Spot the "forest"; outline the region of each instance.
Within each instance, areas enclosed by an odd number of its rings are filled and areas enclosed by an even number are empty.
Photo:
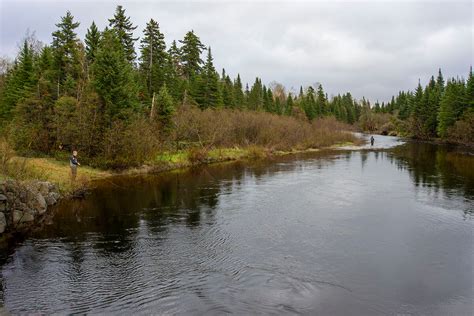
[[[134,37],[135,26],[123,7],[118,5],[105,30],[99,30],[94,22],[88,28],[84,40],[78,39],[77,30],[80,24],[69,11],[58,21],[50,44],[41,43],[31,35],[23,41],[20,52],[12,63],[3,58],[0,75],[0,133],[5,143],[22,156],[48,155],[52,156],[65,154],[72,149],[80,150],[82,159],[91,165],[107,168],[121,168],[143,164],[157,153],[195,148],[206,151],[212,148],[223,148],[257,146],[278,150],[316,148],[354,140],[354,136],[345,131],[356,129],[369,132],[407,136],[423,139],[438,138],[445,141],[472,144],[474,139],[474,87],[472,67],[466,78],[444,79],[440,69],[437,77],[432,77],[424,88],[420,82],[414,91],[401,91],[388,102],[372,103],[368,99],[356,100],[349,92],[329,97],[321,85],[305,87],[301,86],[298,93],[291,93],[281,84],[274,82],[266,84],[258,77],[251,85],[243,83],[239,74],[233,79],[224,69],[217,71],[214,65],[211,47],[204,45],[194,31],[188,31],[180,41],[173,40],[168,48],[158,22],[152,19],[146,25],[140,38]]]

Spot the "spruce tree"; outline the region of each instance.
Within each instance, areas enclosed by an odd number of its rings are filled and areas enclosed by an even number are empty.
[[[412,103],[411,130],[414,136],[422,138],[425,137],[424,130],[424,124],[426,117],[426,99],[424,96],[423,89],[419,81]]]
[[[165,83],[160,89],[155,102],[155,108],[152,108],[151,113],[151,117],[157,119],[162,125],[165,131],[172,127],[172,118],[175,111],[174,101],[172,97],[169,93]]]
[[[200,81],[197,86],[194,97],[197,102],[201,108],[207,108],[209,107],[214,108],[222,106],[223,104],[221,92],[219,88],[219,77],[217,73],[213,64],[213,59],[211,49],[209,46],[207,56],[206,63],[203,70],[201,75],[198,75]]]
[[[182,47],[180,49],[180,53],[182,68],[183,75],[188,79],[192,78],[196,75],[200,73],[202,64],[201,54],[205,48],[198,37],[193,30],[186,34],[183,40],[180,40],[180,43],[182,43]]]
[[[327,101],[323,88],[321,84],[318,85],[317,94],[317,98],[316,103],[317,101],[317,105],[316,107],[318,112],[318,116],[323,116],[327,114]]]
[[[309,120],[313,120],[316,116],[317,115],[316,104],[316,99],[315,92],[313,87],[309,86],[306,93],[303,97],[302,102],[302,107],[306,115]]]
[[[228,75],[227,74],[225,78],[221,83],[222,98],[224,106],[228,108],[234,108],[236,107],[235,96],[234,86],[232,82],[232,81]]]
[[[88,60],[89,64],[93,63],[95,59],[95,55],[99,45],[101,34],[96,25],[93,21],[91,25],[88,29],[86,34],[85,39],[86,48],[85,48],[87,60]]]
[[[101,98],[105,109],[106,118],[109,123],[115,118],[125,119],[130,111],[133,111],[137,106],[137,87],[133,73],[133,69],[123,51],[120,40],[114,31],[106,29],[103,33],[92,69],[94,74],[93,85]]]
[[[250,110],[262,110],[264,101],[263,96],[263,88],[262,84],[261,79],[257,77],[248,95],[247,105]]]
[[[120,42],[126,58],[128,62],[133,64],[135,60],[136,55],[135,51],[134,44],[138,39],[133,37],[133,31],[138,27],[133,25],[131,21],[130,22],[130,17],[125,16],[125,9],[120,5],[118,5],[113,18],[109,19],[109,26],[115,31],[118,38]]]
[[[53,38],[52,49],[53,47],[54,62],[57,78],[57,96],[59,96],[61,92],[61,87],[65,82],[67,78],[70,86],[71,82],[75,85],[80,76],[81,70],[79,47],[79,40],[75,31],[75,29],[81,24],[78,22],[74,22],[74,18],[68,10],[65,17],[61,17],[61,21],[57,24],[58,30],[52,33]]]
[[[234,81],[234,88],[233,86],[234,92],[234,99],[235,105],[236,107],[241,109],[245,107],[245,97],[243,89],[243,86],[241,81],[240,74],[238,74],[236,79]]]
[[[159,91],[160,87],[166,82],[166,73],[169,60],[164,39],[164,35],[160,32],[159,25],[157,22],[151,19],[147,24],[144,30],[144,36],[141,41],[140,69],[145,79],[148,92],[150,96]]]
[[[0,119],[11,119],[11,112],[18,102],[20,100],[28,95],[32,90],[36,81],[34,67],[34,58],[35,58],[32,46],[25,40],[23,44],[22,50],[21,50],[14,66],[8,73],[6,79],[4,89],[1,96],[0,103]]]
[[[466,85],[466,95],[467,107],[470,111],[474,111],[474,76],[472,68],[472,66],[471,65]]]

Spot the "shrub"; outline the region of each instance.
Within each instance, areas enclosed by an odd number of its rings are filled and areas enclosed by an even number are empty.
[[[474,112],[467,112],[462,118],[461,120],[456,121],[454,125],[448,129],[448,139],[453,141],[464,144],[474,145]]]

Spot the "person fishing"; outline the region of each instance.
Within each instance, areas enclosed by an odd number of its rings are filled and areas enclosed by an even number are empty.
[[[371,147],[372,145],[373,147],[375,140],[373,136],[372,135],[370,139],[371,145]]]
[[[72,181],[75,181],[77,174],[77,167],[81,165],[80,164],[77,159],[77,151],[73,150],[72,155],[70,158],[71,177]]]

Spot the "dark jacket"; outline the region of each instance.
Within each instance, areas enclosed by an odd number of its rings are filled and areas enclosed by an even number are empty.
[[[72,155],[70,157],[70,166],[73,167],[77,167],[78,164],[77,157],[76,157]]]

